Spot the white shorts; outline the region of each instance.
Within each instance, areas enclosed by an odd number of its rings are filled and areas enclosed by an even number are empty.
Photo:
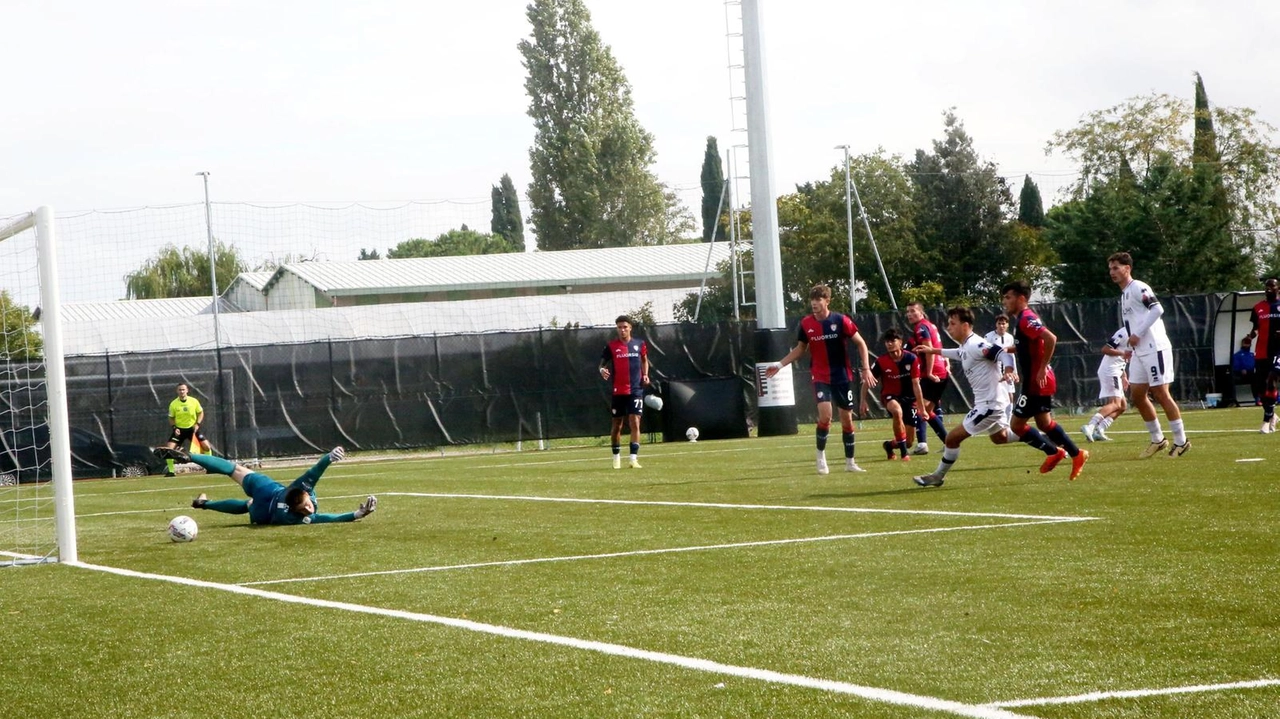
[[[976,406],[965,415],[962,425],[965,431],[972,436],[978,436],[995,434],[1004,429],[1008,429],[1005,409],[980,406]]]
[[[1098,372],[1098,378],[1100,385],[1099,400],[1106,400],[1112,398],[1124,398],[1122,375],[1103,372]]]
[[[1163,349],[1150,354],[1141,355],[1135,354],[1131,357],[1128,368],[1131,384],[1144,384],[1153,387],[1171,384],[1175,378],[1173,362],[1173,354],[1171,349]]]

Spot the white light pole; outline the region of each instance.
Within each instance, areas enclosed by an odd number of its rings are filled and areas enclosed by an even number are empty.
[[[846,189],[846,221],[848,236],[848,254],[850,285],[851,315],[856,313],[856,291],[852,223],[852,199],[850,171],[849,145],[845,144],[836,146],[835,149],[842,149],[844,153],[844,169]]]

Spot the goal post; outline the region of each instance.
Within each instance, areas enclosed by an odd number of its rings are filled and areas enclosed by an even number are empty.
[[[44,205],[32,212],[0,222],[0,463],[0,547],[0,563],[78,562],[72,481],[70,439],[54,215],[52,209]],[[47,447],[36,427],[47,425]],[[36,318],[39,323],[39,338],[32,337]],[[25,303],[39,302],[33,309]]]

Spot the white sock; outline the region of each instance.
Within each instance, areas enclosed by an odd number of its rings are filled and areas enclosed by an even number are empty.
[[[1147,421],[1146,420],[1145,425],[1151,437],[1151,442],[1158,443],[1165,439],[1158,419],[1155,420]]]
[[[1114,419],[1110,417],[1103,417],[1098,426],[1101,430],[1105,432],[1113,423]]]
[[[1103,415],[1100,413],[1095,413],[1088,423],[1090,426],[1097,427],[1101,426],[1104,419]]]
[[[944,447],[941,460],[935,472],[938,477],[944,477],[960,455],[960,448],[954,448]]]
[[[1179,419],[1170,421],[1170,428],[1174,438],[1174,442],[1179,445],[1185,444],[1187,440],[1182,419]]]

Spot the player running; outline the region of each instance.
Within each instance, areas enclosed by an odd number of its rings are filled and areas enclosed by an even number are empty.
[[[156,448],[155,453],[161,458],[195,463],[211,473],[227,475],[239,485],[250,500],[209,500],[205,494],[199,495],[192,503],[193,508],[232,514],[249,514],[251,524],[311,524],[356,521],[373,512],[377,506],[377,498],[371,494],[354,512],[342,514],[318,514],[318,501],[313,490],[330,463],[342,460],[345,456],[345,450],[339,446],[322,456],[316,464],[286,487],[268,476],[223,458],[199,454],[191,455],[180,449],[164,447]]]
[[[927,362],[927,355],[935,354],[946,359],[956,359],[961,361],[962,368],[973,392],[973,406],[959,425],[952,428],[945,439],[941,460],[933,473],[914,477],[914,482],[921,487],[941,487],[946,475],[959,457],[961,443],[970,436],[988,435],[994,444],[1004,444],[1009,441],[1005,407],[1009,402],[1008,394],[1002,384],[1014,371],[1014,358],[1000,346],[992,344],[978,337],[971,329],[975,318],[968,307],[955,307],[948,310],[947,334],[961,345],[957,348],[936,349],[930,345],[920,345],[916,349]]]
[[[1273,277],[1266,280],[1264,286],[1265,298],[1254,306],[1251,316],[1252,329],[1247,339],[1251,341],[1256,338],[1254,352],[1256,369],[1254,374],[1253,389],[1254,396],[1261,398],[1263,409],[1263,422],[1260,432],[1264,434],[1274,433],[1277,429],[1277,418],[1275,408],[1280,390],[1280,281]]]

